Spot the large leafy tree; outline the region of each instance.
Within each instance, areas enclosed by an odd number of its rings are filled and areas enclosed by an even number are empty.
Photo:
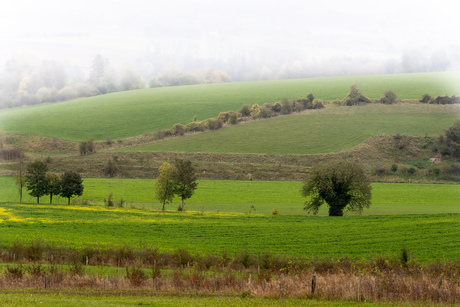
[[[60,191],[61,193],[61,189],[60,176],[55,173],[48,173],[46,176],[48,183],[48,187],[47,194],[51,195],[50,196],[50,204],[52,204],[53,195],[59,195]]]
[[[453,126],[449,127],[445,132],[446,140],[447,144],[450,148],[450,149],[452,156],[456,157],[460,157],[460,120],[456,120]]]
[[[175,192],[175,187],[173,178],[174,168],[172,165],[167,162],[165,162],[160,166],[159,171],[160,173],[154,184],[155,192],[155,196],[163,205],[162,210],[165,211],[165,204],[171,202],[174,196]]]
[[[182,159],[175,159],[175,169],[173,173],[174,187],[174,191],[177,196],[181,197],[182,203],[182,211],[184,211],[184,205],[185,199],[189,199],[193,195],[196,188],[198,184],[196,181],[195,171],[192,165],[191,161]]]
[[[371,201],[371,187],[370,182],[364,171],[360,165],[350,162],[344,161],[341,161],[329,164],[316,164],[311,171],[309,178],[304,184],[301,190],[302,196],[310,198],[305,203],[304,210],[316,214],[321,206],[325,201],[329,206],[329,216],[342,216],[344,210],[361,212],[365,208],[369,208]]]
[[[48,184],[47,180],[46,175],[48,168],[47,164],[41,161],[35,161],[27,164],[26,175],[26,181],[27,189],[30,195],[37,198],[37,204],[39,204],[39,200],[41,196],[47,194]]]
[[[76,196],[81,196],[83,193],[84,188],[83,183],[83,179],[82,181],[81,175],[73,171],[68,171],[70,172],[66,172],[61,176],[60,185],[61,189],[60,194],[60,196],[68,198],[68,204],[70,204],[70,201],[71,197]]]

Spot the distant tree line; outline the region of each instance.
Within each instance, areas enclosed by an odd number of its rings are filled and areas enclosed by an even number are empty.
[[[81,175],[73,171],[64,172],[61,176],[55,173],[48,172],[48,163],[37,160],[26,165],[21,160],[17,165],[15,176],[15,181],[18,188],[20,198],[20,202],[22,202],[22,196],[23,188],[25,187],[31,196],[36,197],[38,205],[41,196],[50,195],[50,204],[52,204],[53,196],[58,195],[62,197],[68,198],[68,204],[70,204],[70,199],[74,196],[81,196],[84,188]]]
[[[52,60],[47,60],[36,63],[14,59],[7,62],[4,68],[4,72],[0,71],[0,108],[8,108],[33,105],[43,103],[49,103],[122,91],[152,87],[186,85],[208,83],[231,82],[231,78],[226,72],[210,69],[202,69],[192,72],[183,72],[173,64],[166,65],[158,75],[151,78],[148,84],[140,73],[130,66],[126,66],[118,70],[111,66],[108,60],[100,55],[97,55],[91,64],[89,76],[85,77],[83,73],[68,65]]]

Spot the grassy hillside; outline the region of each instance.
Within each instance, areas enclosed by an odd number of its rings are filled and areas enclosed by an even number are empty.
[[[318,99],[329,100],[340,99],[347,95],[350,84],[359,83],[363,93],[371,98],[380,98],[386,90],[391,89],[401,98],[418,98],[426,92],[433,96],[446,94],[453,95],[460,95],[460,90],[456,83],[460,78],[460,72],[434,73],[341,77],[251,82],[189,86],[149,89],[117,93],[66,102],[0,111],[0,127],[4,132],[42,135],[74,140],[84,140],[91,137],[97,140],[103,140],[107,137],[114,139],[135,136],[161,128],[171,128],[174,123],[189,123],[195,115],[201,120],[217,116],[219,112],[238,109],[244,104],[274,102],[286,97],[292,99],[305,96],[311,91]]]
[[[372,136],[380,134],[398,134],[417,136],[435,136],[441,134],[458,119],[460,110],[459,106],[413,104],[385,105],[378,104],[356,107],[338,107],[312,111],[305,113],[279,117],[230,127],[216,131],[169,140],[142,146],[126,148],[120,151],[129,151],[192,152],[278,154],[319,154],[337,152],[356,146]]]

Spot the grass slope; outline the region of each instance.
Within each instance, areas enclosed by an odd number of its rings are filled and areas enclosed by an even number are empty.
[[[17,238],[24,242],[41,238],[53,244],[62,245],[78,248],[90,246],[150,245],[158,247],[160,251],[171,251],[181,247],[193,253],[219,253],[226,249],[229,253],[239,252],[245,249],[258,253],[270,251],[276,254],[295,255],[306,257],[337,257],[366,258],[378,255],[399,255],[403,243],[411,250],[411,254],[420,261],[436,260],[455,260],[460,258],[460,241],[451,239],[460,237],[459,214],[425,214],[397,215],[330,217],[240,214],[225,214],[164,212],[126,208],[110,209],[98,206],[37,205],[16,204],[1,204],[1,217],[0,230],[2,234],[2,246],[10,246]]]
[[[238,153],[273,154],[319,154],[337,152],[353,147],[361,143],[369,137],[380,134],[398,134],[420,136],[428,135],[433,136],[441,134],[459,118],[459,106],[428,105],[418,104],[384,105],[376,104],[356,107],[336,107],[285,116],[238,125],[215,131],[135,147],[125,148],[120,151],[127,151],[188,152]]]
[[[190,199],[186,201],[186,209],[193,211],[236,213],[251,212],[261,214],[270,214],[273,207],[278,208],[282,215],[308,215],[302,210],[305,199],[300,194],[301,182],[285,181],[240,181],[218,180],[200,180],[195,195]],[[364,211],[363,215],[419,214],[434,213],[460,213],[460,187],[456,185],[442,184],[411,184],[373,183],[372,207]],[[120,179],[84,178],[85,191],[81,199],[90,200],[94,203],[102,204],[103,200],[112,192],[114,199],[117,203],[122,197],[126,202],[125,206],[133,206],[161,210],[161,205],[155,198],[152,179]],[[18,193],[12,177],[0,177],[0,201],[7,202],[18,202]],[[167,210],[175,210],[181,201],[177,197],[173,203],[167,206]],[[24,192],[24,202],[34,204],[37,200]],[[323,206],[318,215],[327,215],[327,207]],[[48,197],[43,197],[40,203],[45,204],[49,202]],[[60,204],[67,204],[67,199],[60,199]],[[58,203],[57,196],[53,202]]]
[[[460,95],[459,89],[456,83],[460,78],[460,73],[456,72],[435,73],[359,76],[250,82],[176,87],[148,89],[117,93],[65,102],[14,109],[0,110],[0,129],[8,133],[35,134],[73,140],[84,140],[91,137],[97,140],[103,140],[107,137],[114,139],[135,136],[161,128],[171,128],[174,123],[189,123],[196,114],[199,120],[217,116],[219,112],[238,109],[244,104],[275,102],[285,97],[293,99],[305,96],[311,91],[318,99],[329,100],[340,99],[346,96],[351,83],[359,83],[363,93],[372,98],[380,98],[390,87],[401,99],[418,98],[426,92],[433,96],[446,94],[453,95]]]

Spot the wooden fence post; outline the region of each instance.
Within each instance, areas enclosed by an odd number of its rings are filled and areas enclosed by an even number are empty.
[[[362,288],[361,290],[362,282],[362,274],[359,275],[358,290],[358,301],[362,301],[362,293],[361,295]]]
[[[439,282],[438,285],[438,303],[441,303],[442,299],[442,293],[441,289],[443,276],[440,276]]]
[[[284,278],[283,274],[281,274],[280,279],[280,298],[284,297],[283,296],[283,276]]]
[[[314,275],[312,279],[311,292],[311,296],[313,299],[315,291],[316,287],[316,275]]]

